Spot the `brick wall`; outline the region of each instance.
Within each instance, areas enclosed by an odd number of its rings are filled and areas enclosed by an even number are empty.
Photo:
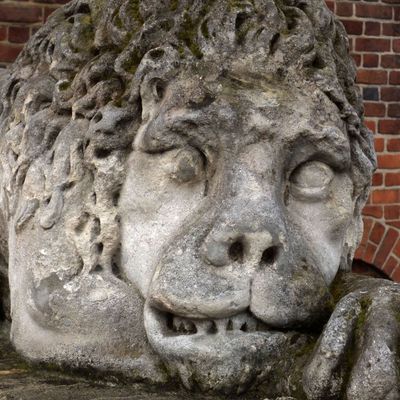
[[[357,80],[362,90],[365,107],[366,124],[375,134],[375,147],[378,158],[378,169],[373,178],[373,189],[367,205],[363,211],[365,228],[362,242],[356,254],[356,258],[375,266],[396,281],[400,281],[400,0],[351,1],[327,0],[327,4],[343,23],[350,37],[353,57],[358,67]]]
[[[22,49],[23,45],[36,31],[46,20],[51,13],[62,4],[67,2],[67,0],[58,0],[6,1],[0,0],[0,67],[5,66],[13,61]]]
[[[365,105],[366,123],[375,134],[375,146],[378,156],[378,170],[373,178],[373,190],[364,212],[365,231],[362,242],[356,254],[356,259],[376,267],[396,281],[400,281],[400,0],[376,0],[358,1],[326,0],[328,6],[342,21],[350,37],[352,53],[358,67],[358,82],[362,89]],[[66,0],[18,0],[14,1],[0,0],[0,66],[5,66],[13,61],[26,41],[58,6]]]

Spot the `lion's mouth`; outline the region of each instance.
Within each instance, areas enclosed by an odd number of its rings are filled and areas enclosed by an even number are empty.
[[[210,319],[191,319],[182,317],[169,313],[165,313],[165,322],[168,333],[173,336],[182,335],[207,335],[233,333],[232,334],[238,333],[263,332],[269,331],[268,327],[253,316],[247,311],[228,318]]]
[[[179,375],[185,387],[191,388],[197,385],[204,391],[240,392],[250,385],[261,381],[276,368],[294,333],[282,332],[270,328],[247,311],[226,318],[198,319],[185,318],[162,311],[146,303],[144,311],[144,324],[149,342],[156,352],[166,364],[171,373]]]

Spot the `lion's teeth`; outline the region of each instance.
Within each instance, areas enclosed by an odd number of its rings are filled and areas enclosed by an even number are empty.
[[[242,327],[246,322],[246,318],[244,314],[240,314],[233,317],[231,317],[233,330],[238,331],[239,329],[240,331]]]
[[[182,333],[196,333],[196,329],[195,324],[191,321],[185,318],[178,317],[174,317],[173,320],[173,327],[174,331]]]
[[[202,334],[209,333],[212,329],[213,325],[213,321],[209,320],[196,320],[196,326],[198,333]]]
[[[257,329],[257,322],[254,318],[250,317],[247,317],[246,321],[247,331],[250,332],[255,332]]]
[[[228,318],[223,318],[212,320],[191,320],[186,318],[174,316],[172,319],[172,328],[174,332],[182,334],[214,334],[218,333],[223,334],[227,332],[245,332],[268,331],[268,327],[260,321],[254,318],[250,314],[242,313]]]
[[[226,332],[228,323],[229,320],[226,318],[222,318],[224,319],[220,319],[214,320],[214,321],[216,325],[217,331],[218,333],[222,333]]]

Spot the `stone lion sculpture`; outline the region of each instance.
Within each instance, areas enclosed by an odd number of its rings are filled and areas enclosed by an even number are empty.
[[[234,394],[251,389],[266,396],[292,396],[298,399],[398,399],[399,290],[395,283],[369,278],[354,278],[348,271],[362,231],[361,209],[366,201],[375,160],[370,132],[363,126],[361,97],[354,83],[355,68],[348,54],[348,43],[343,27],[320,0],[145,0],[75,0],[58,10],[30,41],[14,65],[1,78],[1,252],[4,265],[8,264],[13,344],[27,359],[72,368],[90,368],[131,379],[159,383],[177,379],[188,389]]]

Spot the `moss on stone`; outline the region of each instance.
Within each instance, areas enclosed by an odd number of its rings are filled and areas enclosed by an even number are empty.
[[[210,39],[208,38],[210,37],[208,28],[207,21],[203,21],[203,23],[201,25],[201,31],[203,35],[206,39]]]
[[[69,89],[71,86],[71,82],[68,81],[64,81],[60,83],[59,86],[58,85],[60,91],[64,91]]]
[[[196,39],[197,33],[197,29],[196,22],[195,24],[187,11],[185,11],[183,15],[183,20],[179,31],[177,35],[179,40],[185,43],[185,44],[196,58],[201,59],[203,55],[198,45]]]
[[[129,58],[124,65],[124,69],[128,72],[132,74],[134,74],[136,71],[140,63],[143,56],[143,55],[138,49],[134,49],[131,53],[130,57]]]
[[[178,8],[179,4],[179,0],[171,0],[170,3],[170,7],[171,11],[176,11]]]
[[[134,20],[142,25],[144,22],[144,20],[140,12],[140,0],[132,0],[128,9],[127,10],[128,15]]]
[[[357,321],[356,332],[358,335],[356,336],[361,336],[361,331],[363,331],[364,327],[368,314],[370,306],[372,301],[369,297],[365,297],[360,300],[361,310],[360,314]]]
[[[118,29],[122,29],[123,27],[123,23],[119,15],[117,14],[116,14],[113,20],[114,24]]]
[[[206,22],[204,19],[210,11],[212,6],[215,2],[215,0],[209,0],[204,2],[196,18],[192,19],[188,9],[184,10],[182,21],[179,29],[177,35],[178,39],[185,44],[185,45],[191,52],[196,58],[200,59],[204,56],[198,44],[197,39],[197,35],[199,27],[204,37],[208,38],[209,36],[208,28]],[[179,51],[182,56],[185,52]]]

